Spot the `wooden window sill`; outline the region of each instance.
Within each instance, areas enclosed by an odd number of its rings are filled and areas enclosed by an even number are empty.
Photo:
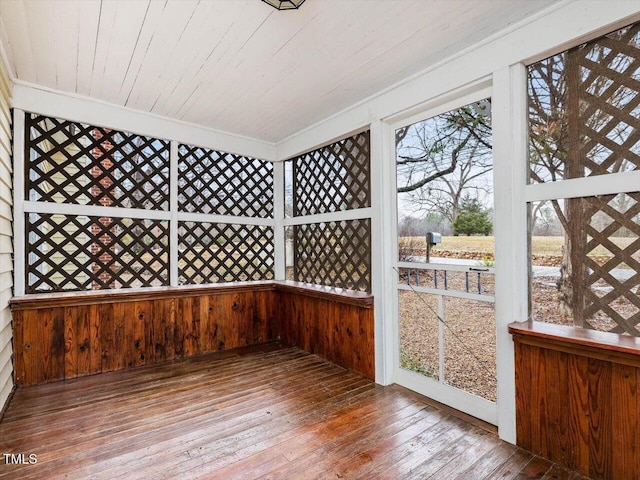
[[[580,355],[632,366],[640,366],[640,338],[627,335],[622,335],[568,326],[528,321],[530,322],[514,322],[509,325],[509,332],[514,336],[514,340],[527,344],[558,351]]]

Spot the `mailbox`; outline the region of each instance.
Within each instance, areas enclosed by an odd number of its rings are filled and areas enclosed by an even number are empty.
[[[432,232],[427,232],[426,237],[426,243],[429,245],[433,245],[440,244],[441,242],[441,235],[440,233]]]

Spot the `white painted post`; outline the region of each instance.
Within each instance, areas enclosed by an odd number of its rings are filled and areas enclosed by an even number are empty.
[[[381,196],[383,188],[382,182],[381,165],[383,156],[382,151],[382,129],[381,122],[377,121],[370,125],[370,177],[371,211],[371,253],[372,257],[371,268],[371,286],[374,297],[374,332],[375,378],[377,383],[386,384],[386,374],[384,360],[385,356],[384,349],[384,317],[385,291],[383,286],[384,282],[382,265],[373,259],[382,258],[383,252],[382,232],[383,228],[382,222],[383,218]]]
[[[21,296],[25,295],[26,279],[26,259],[25,246],[28,241],[25,237],[26,233],[25,228],[24,208],[25,194],[25,175],[24,171],[25,165],[24,150],[25,140],[25,111],[18,109],[14,109],[13,115],[14,121],[13,152],[13,203],[14,209],[13,213],[14,261],[13,267],[14,277],[14,292],[15,296]]]
[[[372,253],[372,292],[374,296],[376,383],[387,385],[395,382],[395,348],[397,336],[396,314],[397,296],[394,267],[396,259],[395,184],[395,148],[393,140],[393,131],[387,123],[377,120],[372,123],[370,127],[371,191]]]
[[[178,240],[178,149],[178,141],[170,141],[170,202],[169,247],[170,286],[178,286],[179,282],[179,274],[178,263],[179,259]]]
[[[284,220],[285,214],[284,206],[285,198],[284,171],[284,162],[274,162],[273,166],[274,168],[274,226],[274,272],[276,280],[285,280],[286,275],[285,238]]]
[[[527,207],[524,195],[528,168],[527,101],[526,68],[521,64],[497,70],[493,76],[492,118],[493,122],[494,193],[495,214],[494,218],[496,263],[495,268],[495,288],[496,338],[498,429],[500,438],[511,443],[516,443],[515,404],[515,374],[513,341],[508,331],[508,324],[515,321],[526,321],[528,316],[528,268]]]

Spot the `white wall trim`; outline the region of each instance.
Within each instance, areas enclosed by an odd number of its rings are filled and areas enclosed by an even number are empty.
[[[283,220],[283,226],[303,225],[319,223],[334,222],[349,220],[366,219],[372,217],[373,212],[371,207],[364,208],[341,211],[295,217],[288,217]]]
[[[533,184],[525,186],[525,198],[527,202],[572,198],[600,195],[615,194],[623,192],[636,192],[640,190],[640,171],[632,171],[593,176],[589,177],[563,180],[541,184]]]
[[[276,162],[283,162],[305,154],[326,146],[356,135],[371,129],[370,128],[370,123],[365,123],[367,124],[360,125],[356,128],[336,134],[334,137],[328,138],[321,136],[318,137],[317,141],[308,145],[302,150],[298,151],[294,154],[282,156],[279,151],[280,142],[276,146],[277,155],[276,156]]]
[[[503,68],[494,73],[494,84],[492,102],[494,177],[494,230],[496,263],[495,268],[495,294],[497,383],[498,425],[500,438],[512,443],[516,443],[515,402],[515,372],[513,343],[507,325],[514,321],[526,321],[528,314],[528,261],[527,208],[524,196],[528,164],[528,130],[526,70],[523,64]]]
[[[227,215],[211,214],[189,213],[185,212],[178,212],[177,216],[179,221],[184,221],[204,223],[234,224],[241,225],[262,226],[275,227],[275,220],[271,218],[247,217]]]
[[[14,295],[21,296],[25,294],[26,272],[26,241],[24,205],[25,193],[25,174],[24,169],[25,161],[24,157],[25,127],[25,115],[23,111],[18,108],[14,109],[13,128],[13,205],[13,240],[14,261],[13,265],[14,279]]]
[[[152,210],[118,207],[113,207],[89,205],[79,205],[60,203],[33,201],[23,201],[23,212],[27,212],[50,214],[58,214],[72,216],[92,216],[157,220],[171,220],[171,213],[167,211]]]
[[[62,93],[40,86],[20,81],[14,81],[12,106],[26,111],[94,125],[122,130],[133,133],[164,139],[178,141],[189,145],[200,146],[270,161],[276,160],[276,148],[275,144],[212,129],[120,106],[78,95]]]
[[[382,334],[386,337],[384,339],[385,367],[390,383],[399,382],[398,373],[400,369],[400,341],[399,314],[398,275],[397,271],[398,257],[398,243],[397,186],[396,155],[395,129],[400,125],[384,122],[385,136],[383,140],[383,162],[382,166],[383,186],[383,240],[385,244],[382,260],[384,269],[385,285],[384,283],[385,307],[384,312],[385,316]]]
[[[284,221],[285,217],[285,207],[284,209],[285,197],[284,166],[283,162],[274,163],[274,196],[273,200],[274,204],[274,274],[276,280],[285,280],[286,274],[285,237]]]
[[[169,285],[174,286],[179,286],[179,251],[178,246],[179,242],[178,215],[178,201],[179,179],[178,152],[178,142],[171,140],[169,157],[170,167],[170,183],[169,187],[170,211],[169,240]]]
[[[375,381],[383,386],[391,383],[392,363],[389,369],[387,358],[389,358],[385,346],[388,316],[386,312],[386,306],[388,299],[385,290],[388,280],[385,274],[384,262],[374,261],[374,259],[383,259],[385,246],[384,242],[385,218],[384,197],[383,164],[385,160],[384,149],[385,139],[389,129],[382,122],[378,121],[370,124],[370,180],[371,202],[371,265],[372,292],[374,299],[374,337]]]
[[[395,114],[383,119],[395,128],[399,128],[403,126],[414,124],[461,107],[480,100],[491,97],[492,89],[491,83],[493,79],[489,76],[463,86],[459,89],[453,90],[444,95],[415,106],[407,110]]]

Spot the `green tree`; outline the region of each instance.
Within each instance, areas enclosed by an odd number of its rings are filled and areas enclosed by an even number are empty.
[[[466,196],[462,202],[461,210],[453,225],[454,235],[472,235],[477,234],[486,236],[491,234],[492,230],[492,224],[489,218],[489,211],[476,199]]]

